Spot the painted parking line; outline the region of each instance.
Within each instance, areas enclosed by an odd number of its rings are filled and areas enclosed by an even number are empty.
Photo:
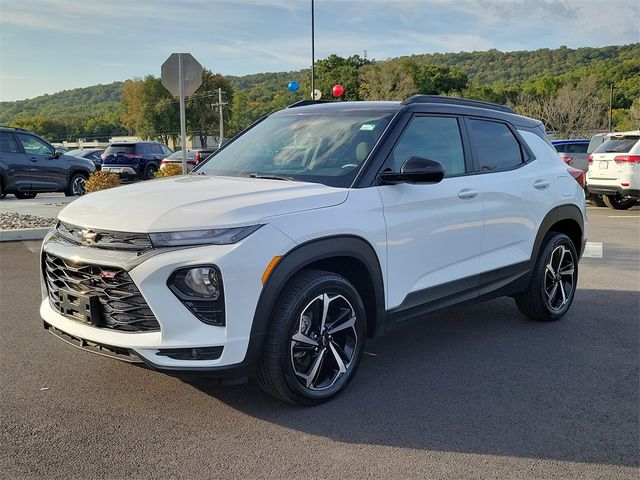
[[[640,218],[640,216],[634,215],[611,215],[607,217],[610,218]]]
[[[603,246],[602,242],[587,242],[583,255],[583,258],[603,258]]]

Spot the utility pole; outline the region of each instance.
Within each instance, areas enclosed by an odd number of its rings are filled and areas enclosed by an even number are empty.
[[[314,33],[314,0],[311,0],[311,54],[312,58],[311,67],[311,99],[314,100],[315,98],[315,56]]]
[[[614,86],[612,82],[612,84],[610,84],[610,95],[609,112],[608,127],[608,131],[611,132],[612,130],[612,111],[613,91]]]
[[[222,145],[224,136],[223,113],[222,91],[221,88],[218,88],[218,93],[219,115],[219,129],[220,133],[219,140],[219,149]]]

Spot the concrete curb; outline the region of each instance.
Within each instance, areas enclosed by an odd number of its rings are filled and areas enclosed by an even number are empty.
[[[32,228],[22,229],[4,230],[0,230],[0,242],[6,242],[28,240],[42,240],[46,235],[53,227],[46,227],[44,228]]]

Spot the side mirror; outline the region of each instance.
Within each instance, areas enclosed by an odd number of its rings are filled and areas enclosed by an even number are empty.
[[[405,160],[399,172],[385,171],[378,176],[381,184],[419,183],[426,184],[432,184],[440,182],[444,178],[445,172],[445,168],[440,162],[429,159],[416,156],[411,156]]]
[[[49,158],[52,159],[56,159],[60,157],[61,155],[61,151],[60,153],[57,149],[53,149],[55,150],[50,154]]]

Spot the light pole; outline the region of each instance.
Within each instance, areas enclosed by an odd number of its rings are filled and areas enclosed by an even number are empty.
[[[311,0],[311,61],[312,59],[311,66],[311,99],[314,100],[315,98],[315,56],[314,33],[314,0]]]
[[[611,132],[612,126],[612,112],[613,92],[614,87],[613,82],[610,86],[609,110],[608,127],[608,131]]]

